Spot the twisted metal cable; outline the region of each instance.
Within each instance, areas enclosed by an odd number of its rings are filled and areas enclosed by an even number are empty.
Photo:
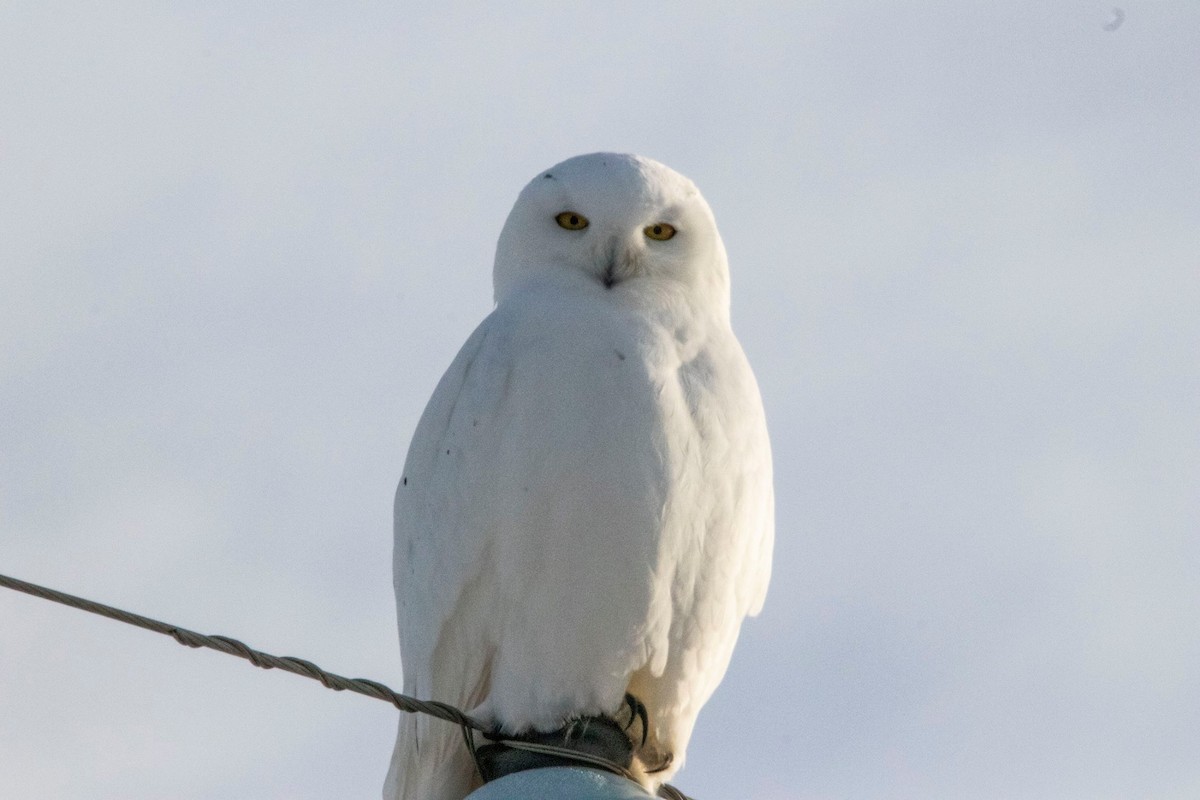
[[[193,648],[204,647],[245,659],[255,666],[264,669],[279,669],[318,681],[327,688],[337,691],[347,690],[389,702],[401,711],[426,714],[472,730],[487,731],[488,727],[452,706],[434,701],[423,701],[400,694],[380,683],[362,678],[349,678],[326,671],[310,661],[294,657],[281,657],[253,649],[240,641],[229,637],[203,634],[45,587],[0,574],[0,585],[5,587],[172,637],[177,643]]]
[[[472,731],[490,733],[492,729],[453,706],[435,701],[424,701],[400,694],[381,683],[363,678],[349,678],[327,671],[307,660],[289,656],[277,656],[251,648],[239,640],[224,636],[203,634],[56,590],[0,574],[1,586],[158,633],[170,636],[178,643],[193,648],[204,647],[245,659],[256,667],[264,669],[279,669],[318,681],[327,688],[337,691],[347,690],[388,702],[402,712],[421,713],[458,725],[462,730],[467,747],[475,758],[475,747]],[[555,755],[607,770],[634,780],[632,774],[622,766],[602,758],[566,748],[501,739],[496,742],[512,747]],[[664,783],[657,796],[674,800],[691,800],[674,787]]]

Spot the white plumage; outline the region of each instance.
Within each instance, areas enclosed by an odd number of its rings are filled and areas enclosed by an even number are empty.
[[[414,434],[395,502],[395,581],[406,694],[451,703],[510,732],[556,729],[573,716],[616,713],[628,691],[643,702],[651,725],[643,759],[673,757],[669,769],[644,777],[651,790],[679,769],[697,714],[724,674],[743,618],[760,610],[768,582],[774,525],[771,457],[762,407],[754,376],[730,327],[728,263],[711,211],[692,182],[659,163],[636,156],[600,153],[572,158],[539,175],[522,191],[499,237],[494,272],[496,308],[473,333],[440,381]],[[456,727],[424,716],[404,714],[384,794],[388,800],[461,800],[475,785],[472,763]]]

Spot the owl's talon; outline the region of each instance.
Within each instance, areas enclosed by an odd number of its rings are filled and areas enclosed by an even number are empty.
[[[648,715],[645,705],[636,697],[630,693],[626,693],[624,697],[624,702],[630,712],[630,719],[628,723],[625,727],[626,732],[633,725],[634,721],[640,719],[642,727],[642,732],[641,741],[639,747],[644,747],[647,741],[649,728]]]
[[[659,762],[645,765],[645,770],[647,774],[654,774],[664,771],[670,767],[674,759],[673,753],[665,753],[660,758]]]

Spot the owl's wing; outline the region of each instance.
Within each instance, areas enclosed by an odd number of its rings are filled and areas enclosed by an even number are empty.
[[[732,332],[726,331],[713,337],[706,348],[678,368],[676,380],[663,397],[671,419],[669,445],[677,471],[664,522],[663,553],[658,562],[664,566],[672,611],[668,659],[660,669],[636,674],[630,690],[645,702],[656,725],[651,744],[675,757],[670,769],[660,775],[667,779],[682,763],[696,715],[718,685],[727,668],[744,617],[761,611],[769,582],[774,528],[772,464],[763,406],[754,376]]]
[[[737,580],[740,594],[746,603],[745,613],[756,617],[763,608],[770,579],[775,526],[775,509],[772,455],[763,406],[757,382],[738,344],[738,352],[743,369],[740,431],[737,435],[735,458],[742,468],[737,480],[737,498],[734,503],[732,529],[744,531],[745,540],[741,549],[743,559]]]
[[[420,699],[444,701],[468,712],[487,694],[487,652],[479,643],[485,632],[471,628],[488,618],[484,610],[492,590],[482,569],[486,540],[478,535],[488,511],[488,475],[495,466],[488,457],[486,442],[467,433],[474,426],[491,424],[505,401],[505,366],[487,342],[495,323],[491,315],[472,334],[439,382],[416,428],[394,503],[394,574],[405,693]],[[400,730],[384,794],[385,798],[433,800],[463,796],[470,790],[474,771],[458,730],[451,724],[422,715],[402,715]]]

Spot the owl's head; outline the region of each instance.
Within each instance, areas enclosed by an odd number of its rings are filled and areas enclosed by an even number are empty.
[[[598,153],[573,157],[539,174],[524,188],[510,213],[498,241],[494,270],[495,297],[498,302],[527,280],[566,280],[584,288],[627,298],[674,295],[727,314],[728,306],[728,270],[725,252],[709,206],[691,180],[653,160],[634,155]]]

